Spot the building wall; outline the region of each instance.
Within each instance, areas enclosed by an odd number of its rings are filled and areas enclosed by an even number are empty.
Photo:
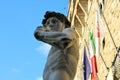
[[[98,9],[98,6],[102,12],[101,15],[101,21],[100,19],[101,25],[100,24],[101,28],[101,31],[102,35],[101,33],[100,44],[100,50],[101,56],[97,57],[98,73],[99,80],[105,80],[113,61],[115,57],[116,52],[117,53],[116,49],[112,40],[109,32],[107,26],[109,27],[111,33],[117,47],[119,47],[120,45],[120,0],[98,0],[98,2],[97,4],[97,0],[85,0],[87,1],[88,9],[86,12],[87,12],[87,15],[84,14],[86,13],[82,13],[82,16],[84,16],[84,25],[86,26],[82,26],[78,20],[78,22],[76,21],[75,23],[75,20],[73,25],[77,25],[76,24],[81,26],[82,31],[80,32],[82,36],[81,38],[80,36],[80,57],[78,65],[77,74],[78,80],[82,80],[82,67],[83,69],[82,62],[83,50],[85,43],[84,38],[87,42],[88,45],[89,43],[89,31],[87,30],[92,29],[93,31],[94,37],[95,35],[95,24],[96,26],[95,21],[96,9]],[[74,13],[74,9],[72,9],[72,12],[68,12],[73,14]],[[83,0],[78,0],[78,4],[77,5],[82,1]],[[78,8],[75,15],[78,13],[80,13],[80,11],[78,11],[77,12]],[[104,63],[102,59],[103,58],[105,62],[105,64]],[[69,11],[71,7],[72,8],[70,5],[69,7]],[[69,17],[70,17],[68,13],[68,17],[70,19]],[[108,69],[106,69],[106,67],[107,66]],[[72,20],[72,19],[70,20],[71,22]],[[98,5],[99,3],[99,7]],[[104,14],[104,18],[103,16]],[[73,17],[75,17],[74,15]],[[105,21],[106,19],[106,23]],[[91,80],[90,78],[89,80]],[[105,65],[106,64],[106,66]]]

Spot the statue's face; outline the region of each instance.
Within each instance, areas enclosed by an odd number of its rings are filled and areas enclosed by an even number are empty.
[[[52,17],[48,19],[47,20],[44,26],[46,27],[48,31],[60,31],[60,32],[65,28],[65,24],[60,21],[60,20],[55,17]]]

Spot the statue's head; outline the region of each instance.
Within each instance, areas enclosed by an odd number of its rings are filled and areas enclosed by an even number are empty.
[[[44,18],[42,22],[43,26],[47,28],[51,31],[61,31],[65,28],[67,28],[71,26],[71,24],[66,17],[65,15],[64,17],[64,15],[60,13],[47,11],[44,16]]]

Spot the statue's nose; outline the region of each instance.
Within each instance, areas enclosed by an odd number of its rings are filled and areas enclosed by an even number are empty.
[[[47,26],[46,28],[49,32],[51,30],[50,26]]]

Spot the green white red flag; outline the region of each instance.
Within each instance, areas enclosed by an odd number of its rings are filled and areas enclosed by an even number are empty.
[[[92,80],[98,80],[97,74],[98,72],[97,66],[96,55],[95,56],[96,50],[95,41],[93,35],[91,31],[89,31],[90,43],[90,47],[89,48],[91,57],[91,61],[92,73],[91,78],[92,76]]]

